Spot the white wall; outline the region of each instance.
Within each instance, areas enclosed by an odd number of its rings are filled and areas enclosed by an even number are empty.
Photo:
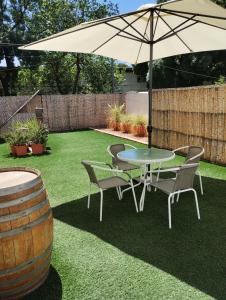
[[[121,91],[124,93],[131,91],[143,91],[147,90],[146,82],[138,82],[137,79],[137,75],[133,74],[135,73],[129,72],[129,73],[127,72],[125,76],[125,80],[124,81],[121,85]]]
[[[130,114],[141,115],[148,115],[148,92],[129,92],[125,94],[126,109],[126,113]]]

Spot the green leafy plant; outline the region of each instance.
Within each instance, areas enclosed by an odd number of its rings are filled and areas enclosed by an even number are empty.
[[[115,130],[120,130],[120,123],[122,119],[122,116],[124,112],[124,104],[120,105],[115,105],[117,104],[113,105],[114,106],[108,105],[108,107],[107,118],[109,126]]]
[[[137,115],[135,118],[135,125],[137,125],[146,126],[147,124],[147,117],[143,115]]]
[[[147,125],[147,117],[143,115],[137,115],[135,119],[135,123],[133,129],[135,135],[141,137],[143,137],[147,135],[146,127]]]
[[[11,145],[15,145],[19,146],[26,145],[28,142],[28,129],[25,122],[20,121],[16,121],[12,123],[10,131],[5,134],[5,141]]]
[[[28,129],[29,136],[29,140],[31,143],[40,144],[46,145],[48,138],[48,130],[46,125],[42,123],[41,123],[34,118],[34,119],[29,120],[26,125]]]
[[[121,127],[121,131],[125,133],[130,133],[132,129],[132,126],[134,122],[134,116],[128,114],[124,114],[123,116],[122,114]]]
[[[226,83],[226,79],[225,76],[221,75],[220,76],[215,82],[215,85],[224,85]]]

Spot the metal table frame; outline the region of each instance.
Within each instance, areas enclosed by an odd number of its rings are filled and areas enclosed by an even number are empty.
[[[136,149],[132,149],[126,150],[119,152],[117,156],[120,160],[141,165],[142,172],[139,180],[139,184],[135,186],[137,186],[142,183],[144,184],[140,200],[140,201],[139,207],[141,212],[143,205],[145,197],[146,190],[148,185],[148,183],[152,182],[152,170],[153,170],[152,166],[155,162],[159,165],[158,166],[159,171],[163,162],[169,161],[175,158],[175,153],[172,151],[161,149],[154,149],[140,148]],[[159,172],[157,172],[157,181],[159,178]],[[159,156],[158,158],[158,154],[159,152]]]

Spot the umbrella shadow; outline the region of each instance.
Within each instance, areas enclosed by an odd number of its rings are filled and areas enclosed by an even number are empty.
[[[172,208],[172,230],[168,229],[167,196],[159,191],[147,193],[145,203],[144,212],[136,214],[131,195],[128,191],[122,201],[117,201],[115,190],[105,191],[104,197],[103,223],[99,223],[99,194],[93,194],[91,198],[91,206],[89,211],[86,207],[87,197],[74,200],[58,206],[53,209],[54,217],[70,225],[93,234],[124,252],[156,267],[168,273],[182,281],[217,299],[225,299],[226,291],[225,277],[226,265],[225,255],[226,251],[226,242],[225,238],[226,220],[225,181],[208,178],[203,178],[204,188],[204,196],[199,195],[199,200],[201,216],[201,222],[197,219],[194,201],[191,194],[187,193],[181,196],[179,203],[174,204]],[[137,196],[141,194],[141,189],[136,189]],[[199,189],[198,183],[195,188]]]
[[[51,265],[50,267],[49,274],[46,280],[45,281],[38,289],[22,298],[22,300],[38,300],[42,299],[61,300],[62,298],[62,285],[60,277],[58,273],[55,268]]]

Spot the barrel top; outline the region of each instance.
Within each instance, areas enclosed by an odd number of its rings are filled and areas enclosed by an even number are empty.
[[[31,172],[25,171],[6,171],[4,172],[0,172],[0,189],[12,187],[22,184],[26,183],[36,178],[37,178],[37,174]]]

